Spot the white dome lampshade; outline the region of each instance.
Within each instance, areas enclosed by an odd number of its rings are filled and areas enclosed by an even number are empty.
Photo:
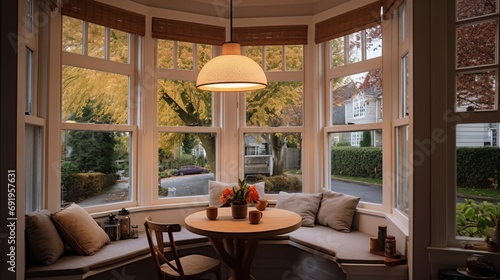
[[[218,56],[207,62],[201,70],[197,78],[196,87],[201,90],[210,91],[232,92],[241,91],[248,91],[262,89],[267,86],[267,79],[263,70],[256,62],[249,58],[240,54],[240,44],[232,42],[223,43],[222,55]]]

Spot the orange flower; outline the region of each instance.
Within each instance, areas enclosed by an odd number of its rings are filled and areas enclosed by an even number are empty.
[[[224,204],[229,200],[233,198],[234,196],[234,192],[232,188],[227,188],[225,189],[224,189],[222,194],[220,198],[220,201]]]
[[[249,203],[256,203],[259,199],[259,194],[255,186],[250,186],[248,189],[247,198],[246,196],[246,201]]]

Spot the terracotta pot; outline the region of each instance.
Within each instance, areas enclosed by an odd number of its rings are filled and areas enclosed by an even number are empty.
[[[242,205],[231,204],[231,210],[233,218],[238,219],[243,219],[247,217],[248,210],[248,206],[246,204]]]

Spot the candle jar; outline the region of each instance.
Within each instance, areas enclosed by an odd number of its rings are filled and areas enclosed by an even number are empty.
[[[134,239],[138,238],[138,225],[136,224],[135,224],[131,225],[131,227],[130,238]]]
[[[122,208],[118,213],[117,218],[120,225],[120,239],[126,239],[130,238],[131,225],[130,220],[130,212],[124,208]]]
[[[396,256],[396,240],[394,236],[390,235],[389,234],[386,238],[385,245],[385,256],[388,257],[392,258]]]
[[[104,221],[104,230],[109,237],[111,241],[116,241],[120,239],[121,232],[120,229],[120,225],[118,221],[112,213],[110,213],[107,220]]]

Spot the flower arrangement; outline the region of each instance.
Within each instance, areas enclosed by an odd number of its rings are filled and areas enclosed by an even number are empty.
[[[256,203],[259,199],[259,194],[257,191],[256,187],[252,185],[248,185],[245,180],[238,179],[238,187],[232,187],[224,189],[220,199],[224,206],[227,206],[231,204],[240,205],[245,205],[249,203]]]

